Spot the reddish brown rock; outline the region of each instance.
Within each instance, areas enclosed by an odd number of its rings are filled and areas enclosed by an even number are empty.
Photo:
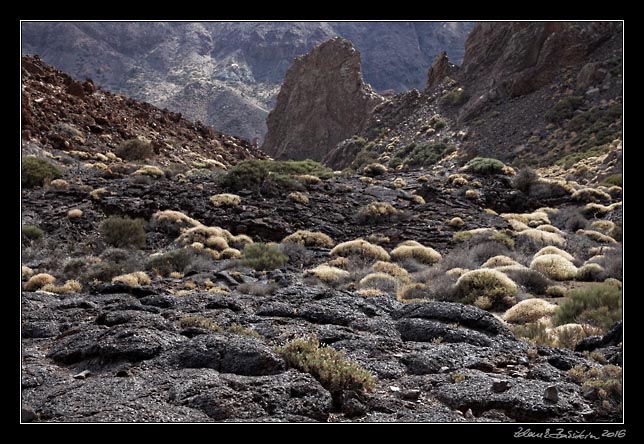
[[[373,91],[370,85],[364,83],[361,75],[360,64],[360,54],[349,41],[341,38],[335,38],[315,47],[309,54],[297,58],[287,72],[274,109],[267,118],[268,133],[261,149],[277,159],[308,159],[321,160],[336,144],[359,131],[375,106],[385,100]]]

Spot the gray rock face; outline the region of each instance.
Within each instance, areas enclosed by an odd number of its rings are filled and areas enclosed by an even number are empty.
[[[474,24],[461,22],[152,22],[145,23],[89,22],[32,22],[22,24],[23,53],[39,54],[48,62],[80,79],[91,78],[101,87],[180,112],[192,120],[199,120],[224,132],[251,140],[256,137],[262,139],[266,131],[265,120],[293,58],[306,53],[316,45],[336,36],[341,36],[353,42],[363,55],[365,79],[379,91],[388,90],[402,91],[412,88],[423,88],[427,67],[440,51],[446,50],[451,59],[459,63],[463,56],[463,43]]]
[[[277,97],[276,105],[267,118],[268,131],[262,149],[275,158],[301,160],[309,158],[320,161],[338,143],[359,131],[374,107],[383,101],[362,79],[360,68],[360,54],[349,41],[341,38],[334,38],[316,47],[307,55],[296,58],[286,74],[284,82]]]

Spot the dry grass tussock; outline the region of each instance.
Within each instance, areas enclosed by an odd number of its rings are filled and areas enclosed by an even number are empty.
[[[22,265],[21,268],[21,275],[22,279],[24,279],[32,276],[34,272],[33,271],[32,269],[24,265]]]
[[[577,267],[572,262],[557,254],[545,254],[534,258],[530,265],[530,268],[539,272],[551,279],[560,281],[573,280],[577,275]]]
[[[518,262],[511,258],[507,256],[502,255],[498,255],[490,258],[485,262],[481,266],[481,268],[495,268],[509,266],[521,266]]]
[[[297,203],[299,203],[305,205],[309,203],[310,201],[309,197],[303,193],[299,192],[293,192],[288,195],[289,199]]]
[[[76,219],[82,217],[83,214],[82,210],[78,209],[72,209],[68,211],[67,216],[70,219]]]
[[[509,221],[511,220],[515,220],[533,228],[542,225],[551,223],[547,213],[544,211],[537,211],[530,213],[524,213],[520,214],[514,213],[503,213],[499,215]]]
[[[422,264],[431,265],[437,262],[441,259],[441,254],[429,247],[420,245],[418,246],[400,245],[390,252],[391,258],[397,261],[401,261],[409,259],[413,259]]]
[[[448,225],[452,227],[458,228],[463,226],[464,224],[464,222],[462,218],[458,217],[454,217],[448,221]]]
[[[503,316],[504,321],[517,324],[523,324],[536,321],[543,317],[550,316],[556,311],[557,307],[555,304],[548,303],[542,299],[534,298],[524,300],[507,310]]]
[[[170,210],[165,210],[163,211],[158,211],[152,215],[152,220],[156,222],[168,222],[177,226],[178,228],[193,227],[201,226],[202,224],[198,221],[194,219],[189,217],[183,213],[178,211]]]
[[[357,239],[350,241],[344,242],[337,245],[330,251],[330,256],[344,256],[342,257],[358,256],[367,259],[386,261],[390,260],[389,254],[381,247],[370,243],[362,239]]]
[[[27,291],[34,291],[39,289],[49,284],[53,284],[57,278],[49,274],[45,273],[40,273],[35,275],[34,275],[25,283],[24,288]]]
[[[388,293],[395,293],[397,289],[401,283],[398,279],[388,274],[380,272],[376,272],[367,275],[360,280],[358,284],[360,288],[375,288]]]
[[[489,308],[498,307],[509,307],[516,303],[515,296],[518,292],[518,286],[508,277],[504,274],[496,270],[490,269],[480,269],[467,272],[460,276],[455,285],[456,289],[462,295],[463,303],[474,304],[480,298],[486,297],[490,300]]]
[[[285,237],[282,241],[284,243],[294,243],[308,247],[332,248],[335,244],[331,237],[321,232],[317,232],[305,230],[299,230],[294,233]]]
[[[516,233],[516,237],[521,240],[528,241],[532,242],[538,245],[551,245],[560,247],[565,245],[565,240],[562,235],[557,234],[539,230],[532,228]]]
[[[238,206],[241,202],[240,196],[233,194],[225,193],[220,194],[210,196],[210,202],[216,207],[231,207]]]
[[[129,286],[135,286],[150,285],[151,281],[150,277],[144,272],[139,271],[130,273],[114,277],[112,280],[112,283],[121,282]]]
[[[373,272],[378,272],[385,273],[402,280],[409,280],[409,272],[405,269],[393,263],[381,261],[377,261],[372,267]]]
[[[67,280],[63,286],[57,286],[53,284],[48,284],[42,287],[41,290],[59,294],[79,293],[83,286],[76,280]]]
[[[613,238],[602,233],[598,231],[592,230],[587,230],[581,229],[576,231],[576,234],[584,235],[592,240],[596,242],[603,243],[612,243],[610,244],[618,243]]]
[[[535,258],[544,255],[555,254],[560,256],[571,262],[574,261],[574,257],[569,253],[563,250],[553,246],[547,246],[538,251],[534,256]]]
[[[336,267],[323,264],[311,269],[305,271],[304,276],[313,276],[323,282],[327,284],[336,284],[345,282],[350,279],[350,273],[346,271]]]

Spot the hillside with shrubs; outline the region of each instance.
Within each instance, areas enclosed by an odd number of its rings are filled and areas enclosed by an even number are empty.
[[[473,71],[442,80],[441,88],[391,97],[371,118],[380,122],[336,146],[322,163],[307,160],[273,160],[246,142],[173,114],[78,81],[34,58],[22,58],[22,208],[21,253],[22,421],[44,422],[622,422],[623,236],[620,115],[614,109],[616,103],[594,104],[595,93],[555,106],[546,117],[555,126],[534,145],[547,145],[557,131],[576,131],[577,142],[562,138],[563,149],[545,155],[491,156],[491,150],[473,150],[474,140],[492,140],[487,130],[469,130],[456,107],[472,106],[470,95],[461,97],[456,86],[475,77]],[[600,120],[609,128],[597,150]],[[543,85],[553,85],[558,77],[550,76]]]

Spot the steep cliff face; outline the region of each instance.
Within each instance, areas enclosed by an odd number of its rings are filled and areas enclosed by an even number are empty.
[[[342,36],[353,42],[362,53],[364,78],[378,91],[393,90],[398,92],[423,86],[427,67],[440,51],[447,50],[452,61],[460,62],[463,55],[463,44],[474,23],[461,22],[137,22],[22,22],[22,54],[38,54],[47,62],[81,79],[92,78],[98,86],[181,113],[191,119],[199,120],[224,132],[251,139],[264,137],[266,116],[273,105],[286,71],[295,57],[305,54],[315,46],[336,36]]]
[[[320,160],[338,143],[359,131],[375,106],[385,100],[375,93],[371,87],[363,82],[360,67],[360,54],[349,41],[341,38],[334,38],[314,48],[309,54],[297,58],[287,72],[274,109],[269,115],[267,121],[268,132],[262,149],[277,159],[307,159]]]

